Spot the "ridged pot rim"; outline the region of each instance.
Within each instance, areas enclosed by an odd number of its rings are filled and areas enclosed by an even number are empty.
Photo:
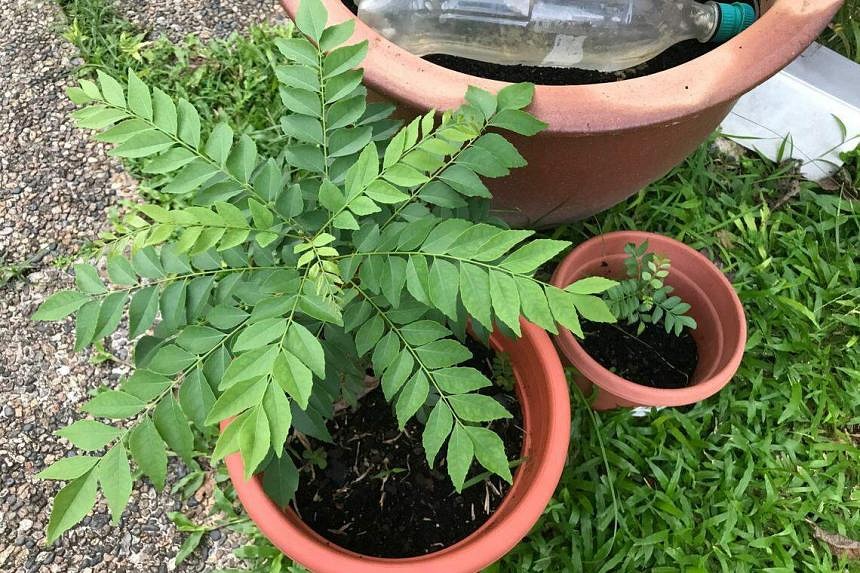
[[[523,448],[524,460],[514,473],[514,483],[490,519],[468,537],[440,551],[417,557],[397,559],[365,556],[338,546],[313,531],[290,509],[282,510],[264,493],[260,476],[255,476],[246,481],[243,476],[244,466],[238,452],[226,457],[228,472],[242,504],[249,516],[276,547],[315,573],[415,573],[474,573],[496,561],[509,551],[526,535],[537,521],[554,493],[566,462],[570,432],[570,407],[567,381],[557,352],[547,333],[536,326],[522,320],[522,338],[512,340],[495,333],[490,340],[494,350],[510,349],[512,345],[524,344],[541,371],[535,375],[533,366],[520,365],[512,356],[512,366],[518,382],[516,387],[523,414],[525,432]],[[539,440],[532,430],[545,424],[546,443],[539,452],[531,450]],[[529,407],[530,393],[524,388],[533,384],[539,384],[533,403]],[[221,432],[231,423],[230,419],[221,423]]]
[[[695,59],[667,70],[643,77],[608,83],[565,86],[538,85],[530,111],[550,125],[544,134],[582,134],[616,132],[658,124],[672,123],[712,107],[733,101],[783,68],[802,52],[824,28],[844,0],[774,0],[766,3],[766,10],[755,24],[736,37]],[[356,25],[352,41],[369,40],[369,53],[363,65],[367,85],[376,92],[418,110],[449,109],[460,105],[469,84],[496,92],[509,83],[476,77],[442,67],[420,58],[395,45],[358,19],[340,0],[321,0],[329,12],[329,25],[354,18]],[[279,0],[289,15],[294,18],[301,0]]]
[[[619,253],[605,251],[599,256],[592,253],[599,246],[614,239],[623,239],[622,244],[631,243],[640,244],[647,239],[650,251],[661,252],[661,245],[670,245],[684,253],[684,260],[672,259],[671,273],[682,273],[690,282],[700,283],[690,277],[692,266],[697,267],[695,271],[707,276],[707,284],[695,284],[698,289],[706,291],[712,299],[721,298],[727,300],[735,316],[729,317],[716,315],[722,324],[737,323],[737,329],[733,333],[736,339],[729,358],[722,363],[717,370],[707,374],[704,379],[690,386],[675,389],[655,388],[638,384],[617,375],[600,364],[586,352],[573,333],[564,328],[560,328],[556,340],[563,353],[574,367],[588,380],[610,394],[639,405],[654,406],[681,406],[701,401],[720,391],[733,377],[742,360],[747,337],[746,316],[740,299],[726,276],[704,255],[681,242],[660,234],[641,231],[616,231],[596,236],[579,245],[568,254],[554,272],[550,282],[561,289],[583,277],[582,270],[588,264]]]

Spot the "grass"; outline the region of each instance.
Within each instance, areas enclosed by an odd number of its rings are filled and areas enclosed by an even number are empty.
[[[591,220],[556,229],[552,235],[578,242],[595,233],[617,229],[644,229],[665,233],[708,253],[732,279],[746,307],[750,334],[746,356],[735,380],[717,396],[690,408],[661,410],[643,418],[632,418],[627,411],[594,414],[586,405],[587,398],[574,392],[570,462],[552,502],[531,535],[491,569],[499,572],[654,571],[860,571],[814,536],[812,524],[852,539],[860,539],[860,261],[860,206],[856,201],[860,155],[855,151],[834,193],[798,179],[793,164],[778,165],[752,154],[733,160],[716,154],[707,143],[681,165],[646,191]],[[96,68],[119,73],[132,66],[146,80],[217,110],[207,123],[229,116],[246,132],[270,123],[266,114],[279,115],[269,60],[272,39],[289,31],[261,25],[247,34],[203,44],[191,37],[177,46],[163,40],[148,41],[101,0],[60,0],[73,24],[65,33],[79,47],[87,64],[79,72],[88,75]],[[858,59],[858,0],[850,0],[823,40]],[[285,560],[244,520],[239,527],[254,540],[243,552],[253,570],[266,571]],[[273,132],[270,146],[275,149],[279,141]]]
[[[860,540],[860,289],[860,205],[796,180],[793,169],[750,156],[737,163],[717,157],[705,144],[681,166],[641,194],[588,222],[556,229],[555,236],[579,241],[598,232],[619,229],[646,229],[670,235],[710,254],[731,278],[746,308],[750,335],[743,364],[734,380],[719,395],[688,409],[666,409],[638,419],[623,411],[593,415],[575,395],[570,461],[553,502],[531,536],[503,561],[500,571],[859,571],[814,540],[809,520],[826,530]],[[802,186],[798,194],[775,211],[771,209],[793,186]]]
[[[839,12],[822,36],[821,41],[833,49],[860,63],[860,0],[846,0]]]
[[[276,49],[273,42],[276,38],[290,35],[289,27],[264,24],[252,26],[245,35],[232,34],[226,38],[203,42],[191,35],[176,44],[163,37],[147,41],[146,34],[118,15],[111,3],[104,0],[57,0],[65,12],[69,25],[63,32],[64,37],[77,46],[85,63],[77,72],[79,76],[88,77],[100,69],[116,77],[124,77],[129,67],[149,85],[158,85],[173,95],[185,98],[207,113],[213,109],[215,114],[201,119],[210,124],[229,118],[236,133],[250,133],[278,123],[271,118],[280,118],[282,106],[277,90],[277,81],[271,65]],[[267,154],[278,141],[278,134],[273,132]],[[136,174],[136,164],[130,163],[131,173]]]

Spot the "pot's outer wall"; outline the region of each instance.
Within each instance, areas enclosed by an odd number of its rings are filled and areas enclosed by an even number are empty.
[[[570,407],[567,381],[558,355],[547,332],[522,320],[522,337],[514,341],[496,333],[490,338],[493,349],[508,354],[517,382],[516,386],[526,432],[523,447],[523,461],[514,474],[514,482],[502,503],[486,523],[469,537],[443,550],[420,557],[404,559],[385,559],[363,556],[339,547],[318,535],[300,520],[293,510],[283,511],[265,495],[258,475],[246,481],[241,456],[237,453],[228,456],[226,462],[230,476],[242,504],[249,516],[277,548],[315,573],[475,573],[501,558],[523,538],[537,521],[551,498],[561,476],[567,456],[570,433]],[[221,423],[222,431],[232,420]]]
[[[513,177],[487,181],[500,215],[519,226],[548,226],[588,216],[620,202],[670,170],[697,147],[717,127],[739,97],[783,68],[816,38],[842,4],[842,0],[765,0],[765,12],[758,22],[738,36],[695,60],[654,75],[612,83],[574,86],[537,86],[531,112],[550,125],[546,132],[517,144],[530,166],[514,172]],[[469,84],[496,92],[507,83],[470,76],[432,64],[396,46],[357,19],[353,40],[369,40],[369,53],[364,65],[367,86],[412,113],[459,106]],[[329,11],[329,24],[356,17],[338,0],[322,0]],[[300,0],[280,0],[291,17],[296,14]]]

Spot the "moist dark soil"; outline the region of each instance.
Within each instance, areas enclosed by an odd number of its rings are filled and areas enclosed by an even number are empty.
[[[698,363],[697,346],[688,329],[684,330],[680,336],[666,332],[662,326],[648,325],[642,334],[636,335],[637,325],[596,323],[584,320],[582,326],[585,337],[580,343],[589,355],[603,366],[619,376],[642,385],[657,388],[677,389],[689,386],[693,374]]]
[[[530,82],[543,85],[577,85],[607,83],[645,76],[667,70],[697,58],[715,48],[719,44],[703,43],[693,39],[674,45],[654,58],[638,66],[613,72],[602,72],[572,68],[561,68],[494,64],[448,55],[431,55],[424,58],[432,63],[473,76],[516,83],[521,82]],[[357,13],[357,7],[354,0],[342,0],[353,13]],[[753,6],[754,0],[739,0]]]
[[[328,425],[334,444],[326,444],[308,437],[311,447],[325,451],[326,465],[324,469],[308,464],[302,470],[294,507],[304,522],[320,535],[341,547],[369,556],[392,558],[414,557],[441,550],[468,536],[486,522],[501,502],[510,486],[495,475],[457,494],[454,490],[444,464],[444,445],[434,470],[428,466],[422,444],[423,425],[413,419],[401,433],[391,407],[378,387],[360,400],[357,409],[336,416]],[[522,416],[515,394],[494,386],[484,390],[504,404],[514,417],[494,422],[492,428],[503,438],[509,460],[517,459],[521,453],[523,437]],[[469,365],[480,369],[492,379],[491,360],[492,353],[482,346],[475,344],[469,346],[475,356]],[[469,477],[480,474],[483,470],[474,464]]]
[[[696,40],[689,40],[675,45],[649,61],[632,68],[611,72],[604,72],[574,68],[558,68],[552,67],[493,64],[449,55],[429,55],[425,59],[435,64],[474,76],[514,83],[523,82],[530,82],[541,85],[578,85],[608,83],[650,75],[688,62],[706,53],[715,47],[711,44],[701,43]]]

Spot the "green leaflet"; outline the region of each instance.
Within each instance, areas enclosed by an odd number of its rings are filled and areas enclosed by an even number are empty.
[[[75,479],[89,472],[98,462],[100,458],[89,456],[75,456],[60,459],[47,468],[38,473],[36,477],[40,479],[51,480],[70,480]]]
[[[156,286],[150,286],[137,291],[132,297],[129,307],[129,338],[134,338],[144,333],[152,324],[156,316],[158,309],[159,292]]]
[[[459,273],[455,265],[443,259],[437,259],[430,269],[428,283],[429,293],[429,297],[432,304],[450,318],[456,319],[457,315],[457,300],[459,280]]]
[[[97,478],[95,473],[91,470],[70,482],[56,495],[47,529],[47,542],[52,543],[65,532],[85,517],[95,503],[97,491]]]
[[[98,301],[91,301],[85,303],[77,312],[75,323],[75,350],[80,351],[92,342],[95,335],[100,305]]]
[[[266,376],[257,378],[252,378],[236,383],[223,392],[213,406],[205,421],[206,425],[217,423],[227,418],[235,415],[260,402],[268,384]]]
[[[283,455],[284,447],[291,425],[292,417],[290,403],[282,391],[275,384],[270,384],[266,390],[263,399],[262,404],[269,426],[269,432],[272,449],[279,458]]]
[[[133,483],[127,452],[122,442],[118,443],[110,449],[99,462],[96,471],[103,494],[108,503],[113,523],[118,523],[131,495]]]
[[[504,449],[504,444],[499,436],[494,432],[482,427],[470,426],[466,426],[465,430],[474,447],[474,454],[480,464],[492,472],[505,479],[508,483],[512,483],[512,478],[506,455]]]
[[[192,459],[194,437],[189,426],[187,418],[172,394],[168,393],[158,403],[155,409],[153,419],[157,430],[168,446],[189,464]]]
[[[408,343],[417,346],[438,340],[451,334],[451,331],[437,322],[430,320],[421,320],[404,325],[400,329],[400,333]]]
[[[286,508],[292,500],[299,486],[299,473],[290,455],[284,455],[279,458],[273,458],[264,471],[263,478],[263,486],[266,493],[279,507]]]
[[[287,350],[283,350],[275,360],[273,368],[273,376],[276,383],[293,398],[302,410],[307,408],[313,386],[312,371],[297,357]]]
[[[147,403],[163,393],[174,383],[172,379],[148,370],[142,369],[137,369],[129,378],[124,381],[120,388],[124,392],[132,395]]]
[[[431,467],[435,466],[435,460],[442,446],[445,442],[450,434],[454,423],[454,419],[451,410],[443,400],[439,400],[434,407],[429,416],[422,435],[422,441],[428,463]]]
[[[383,334],[384,328],[384,322],[380,315],[374,315],[357,330],[355,335],[356,349],[359,356],[363,356],[367,352],[374,347]]]
[[[383,392],[387,400],[391,401],[412,373],[415,363],[413,356],[409,349],[403,349],[387,369],[382,378],[382,386]]]
[[[141,471],[149,477],[156,489],[163,490],[167,471],[167,456],[164,443],[151,419],[147,417],[131,430],[129,437],[129,447],[131,454]]]
[[[285,340],[286,348],[292,352],[295,356],[299,357],[306,366],[315,374],[320,378],[325,378],[325,357],[322,345],[317,337],[312,334],[307,328],[298,323],[294,322],[290,326]]]
[[[74,312],[90,300],[89,297],[76,291],[60,291],[50,296],[31,317],[35,320],[40,320],[45,321],[62,319]]]
[[[501,261],[501,267],[514,273],[521,274],[530,273],[549,260],[557,254],[569,246],[569,242],[565,241],[559,241],[548,239],[537,239],[519,248]]]
[[[117,419],[130,417],[142,411],[147,404],[135,396],[125,392],[113,390],[107,390],[98,394],[83,406],[82,410],[98,417],[114,418]]]
[[[497,401],[491,397],[480,394],[461,394],[449,396],[447,399],[458,418],[470,422],[486,422],[502,418],[510,418],[511,414]]]
[[[251,325],[241,331],[233,346],[233,351],[240,352],[259,348],[275,340],[280,338],[285,334],[288,324],[286,320],[282,318],[271,318]]]
[[[442,339],[427,344],[417,348],[416,350],[418,357],[422,364],[431,369],[443,368],[459,364],[472,357],[472,353],[467,348],[457,341],[452,339]]]
[[[241,428],[238,439],[244,466],[244,476],[246,480],[250,478],[264,459],[270,447],[270,435],[269,422],[265,410],[260,404],[251,409],[247,419]]]
[[[194,369],[191,373],[186,376],[179,390],[179,400],[182,410],[188,417],[198,428],[203,429],[206,425],[206,419],[216,399],[212,389],[201,369]]]
[[[100,294],[107,291],[96,269],[92,265],[86,264],[74,264],[76,287],[85,294]]]
[[[107,266],[108,274],[110,279],[114,284],[127,286],[136,284],[138,279],[137,276],[128,260],[119,255],[113,255],[108,257]]]
[[[419,370],[415,374],[403,387],[398,397],[395,409],[399,427],[403,429],[406,423],[418,410],[423,405],[427,398],[429,391],[429,383],[426,375]]]
[[[488,378],[475,368],[467,367],[452,367],[438,370],[434,372],[434,379],[441,389],[450,394],[463,394],[491,386],[492,382]]]
[[[158,373],[168,375],[175,375],[193,364],[196,360],[196,356],[193,354],[176,345],[170,344],[158,349],[155,354],[150,365],[150,369]]]
[[[56,431],[55,434],[69,440],[72,444],[81,449],[87,451],[91,451],[100,449],[121,435],[121,430],[94,420],[78,420],[66,427]]]
[[[474,451],[473,443],[466,431],[464,426],[456,423],[450,436],[447,449],[447,459],[448,473],[452,480],[457,491],[461,491],[467,474],[472,462]]]
[[[103,300],[100,307],[96,322],[94,340],[99,340],[113,333],[117,328],[121,320],[125,303],[128,298],[128,292],[123,291],[109,293]]]
[[[488,329],[493,329],[491,314],[491,293],[488,273],[482,268],[468,263],[461,263],[459,275],[459,290],[461,299],[466,310],[472,318]]]

